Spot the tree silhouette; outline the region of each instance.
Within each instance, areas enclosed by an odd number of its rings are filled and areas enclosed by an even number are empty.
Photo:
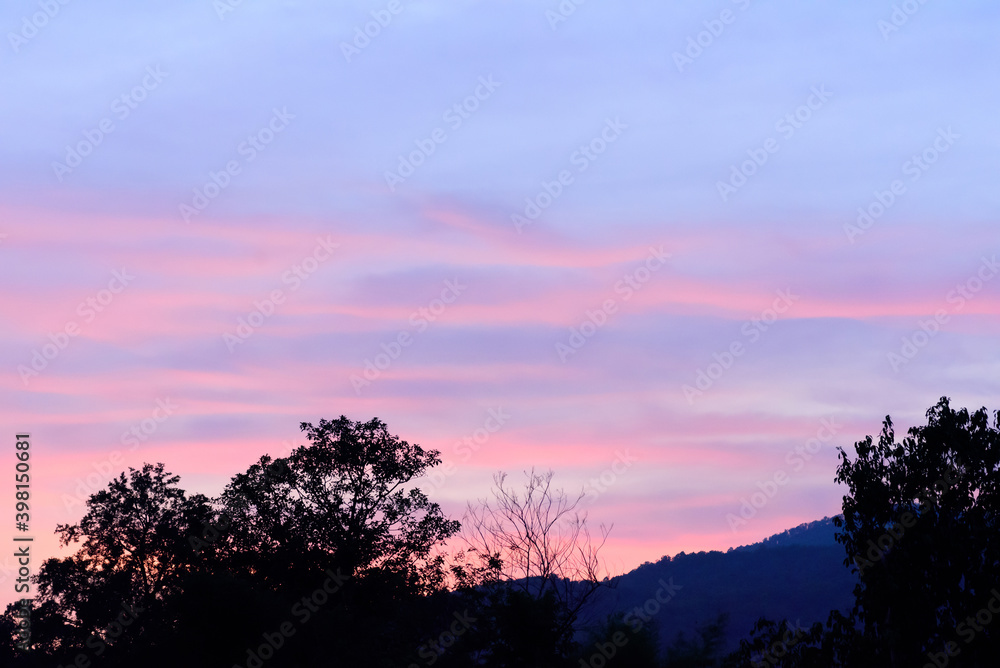
[[[952,409],[946,396],[926,412],[927,425],[912,427],[898,444],[890,417],[886,416],[877,443],[869,436],[855,443],[855,459],[841,449],[836,481],[849,487],[843,499],[843,516],[834,518],[837,539],[846,549],[845,566],[858,574],[853,610],[847,616],[832,611],[825,626],[818,623],[789,642],[790,625],[762,619],[731,659],[733,665],[757,664],[788,667],[835,666],[950,666],[956,668],[994,666],[1000,653],[1000,624],[990,624],[993,607],[1000,611],[1000,535],[997,530],[1000,507],[1000,412],[995,413],[992,425],[985,407],[973,412]]]
[[[857,455],[853,461],[841,448],[837,480],[850,488],[843,502],[843,517],[834,521],[844,530],[836,536],[848,553],[844,564],[860,572],[854,611],[870,653],[886,665],[924,665],[932,655],[940,655],[951,641],[961,652],[952,658],[945,654],[951,665],[990,665],[1000,653],[1000,625],[976,629],[966,621],[987,605],[1000,581],[1000,536],[997,522],[1000,505],[1000,412],[996,413],[992,427],[985,407],[973,413],[953,409],[945,396],[927,412],[927,425],[910,428],[908,435],[897,444],[891,419],[887,416],[877,443],[870,436],[854,445]]]
[[[348,576],[374,576],[379,571],[402,577],[413,591],[433,591],[443,578],[443,559],[433,555],[434,549],[460,530],[460,523],[444,517],[438,504],[432,502],[417,488],[406,489],[406,485],[440,462],[439,451],[427,451],[388,433],[386,424],[376,418],[366,423],[354,422],[343,416],[336,420],[300,424],[311,445],[296,448],[288,458],[272,460],[266,455],[244,473],[234,477],[221,496],[219,507],[231,520],[225,549],[234,566],[248,573],[246,559],[251,561],[256,572],[261,554],[273,554],[279,576],[286,577],[289,571],[321,572],[329,568],[340,569]]]
[[[491,590],[489,607],[496,622],[534,618],[532,625],[505,624],[507,634],[495,650],[499,653],[512,653],[506,644],[515,643],[522,655],[535,656],[537,661],[551,661],[553,656],[564,656],[569,650],[575,624],[581,611],[606,580],[601,578],[599,552],[609,533],[602,525],[600,541],[592,540],[586,524],[586,515],[577,509],[584,495],[572,499],[561,490],[552,487],[553,471],[540,474],[527,471],[523,493],[506,486],[506,473],[497,473],[491,498],[469,504],[465,518],[466,528],[462,536],[470,551],[488,565],[491,575],[486,588]]]
[[[127,471],[89,498],[80,523],[56,527],[62,545],[79,544],[73,556],[46,560],[37,574],[31,655],[16,654],[15,605],[0,618],[1,665],[200,666],[413,666],[508,668],[566,667],[580,664],[703,666],[992,666],[1000,652],[1000,558],[1000,412],[954,410],[944,398],[927,412],[927,425],[912,428],[898,444],[889,416],[878,439],[857,441],[853,458],[841,449],[836,480],[847,486],[836,537],[846,550],[845,565],[859,576],[853,609],[807,629],[761,619],[737,651],[720,663],[721,622],[702,627],[692,641],[680,635],[660,662],[652,629],[635,632],[614,615],[586,642],[578,642],[586,608],[605,584],[598,555],[609,532],[592,541],[578,498],[552,487],[553,473],[527,472],[524,489],[514,489],[498,473],[491,498],[469,504],[463,537],[467,549],[446,563],[442,551],[461,528],[412,483],[440,461],[439,453],[399,439],[378,419],[357,423],[346,418],[301,425],[308,441],[285,458],[264,457],[232,478],[218,499],[186,494],[161,463]]]
[[[37,578],[38,592],[32,623],[35,662],[88,663],[93,665],[206,666],[251,664],[267,655],[269,666],[338,665],[398,665],[436,624],[445,562],[434,550],[460,529],[458,522],[444,518],[439,506],[408,484],[440,461],[436,451],[427,451],[389,434],[383,421],[353,422],[345,418],[301,426],[310,442],[279,461],[266,457],[234,477],[218,499],[186,495],[161,463],[129,471],[89,498],[80,524],[57,527],[63,543],[83,542],[74,556],[45,561]],[[137,610],[124,629],[113,626],[124,608]],[[12,631],[14,607],[9,606],[2,623],[5,630]],[[284,624],[289,636],[275,633]]]
[[[61,544],[83,543],[72,557],[44,561],[36,578],[38,594],[33,613],[32,638],[35,649],[69,661],[82,652],[90,661],[101,655],[111,666],[114,658],[133,654],[163,631],[163,613],[171,598],[183,589],[185,578],[201,565],[188,539],[214,516],[206,498],[200,494],[189,497],[175,485],[180,479],[164,470],[164,464],[145,464],[140,470],[132,469],[109,482],[108,488],[91,495],[86,504],[87,511],[79,524],[57,526]]]
[[[402,440],[388,432],[386,424],[376,418],[364,423],[341,418],[300,425],[310,443],[294,450],[289,457],[275,460],[266,456],[230,482],[218,501],[218,508],[231,520],[218,551],[229,571],[292,602],[332,573],[348,581],[294,638],[283,652],[287,656],[299,651],[307,665],[324,657],[334,665],[359,665],[367,660],[373,664],[415,650],[430,621],[419,611],[430,602],[420,597],[439,590],[445,578],[444,558],[434,551],[461,528],[458,522],[445,518],[439,506],[409,483],[440,462],[439,453]]]
[[[608,668],[660,668],[663,664],[659,658],[659,637],[655,626],[647,623],[638,629],[624,619],[625,614],[619,611],[611,615],[590,632],[588,639],[578,649],[574,666],[587,666],[602,665]]]
[[[683,633],[679,633],[672,644],[666,651],[666,668],[715,668],[721,665],[724,634],[728,618],[724,614],[696,629],[695,637],[691,638],[685,637]]]

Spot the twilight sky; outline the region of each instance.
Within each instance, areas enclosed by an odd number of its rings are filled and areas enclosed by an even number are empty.
[[[53,528],[82,517],[82,500],[127,466],[162,460],[188,490],[212,495],[264,453],[280,456],[301,442],[299,422],[380,416],[401,438],[440,450],[446,465],[421,484],[457,519],[467,501],[487,493],[493,472],[551,468],[567,490],[586,488],[591,523],[615,523],[605,553],[615,573],[678,551],[725,549],[840,511],[836,450],[877,431],[888,413],[902,433],[944,394],[958,406],[998,408],[1000,301],[998,72],[1000,6],[984,1],[763,3],[756,0],[710,2],[389,0],[324,3],[305,0],[187,0],[93,3],[16,0],[0,8],[0,113],[4,136],[0,162],[0,412],[9,442],[18,430],[32,433],[34,568],[56,549]],[[0,505],[14,534],[12,492]]]

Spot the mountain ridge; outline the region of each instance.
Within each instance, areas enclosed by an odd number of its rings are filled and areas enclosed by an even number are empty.
[[[701,628],[725,615],[728,620],[724,632],[725,650],[735,649],[761,616],[776,620],[784,619],[807,626],[817,622],[825,622],[830,611],[836,609],[846,613],[853,604],[853,589],[857,579],[844,564],[844,548],[835,541],[833,518],[825,517],[770,536],[756,543],[730,548],[727,552],[715,551],[677,554],[644,564],[609,581],[611,586],[588,606],[586,618],[599,620],[615,613],[625,614],[625,620],[645,618],[658,630],[661,646],[670,645],[680,634],[689,639]],[[661,603],[664,586],[671,591],[668,601]]]

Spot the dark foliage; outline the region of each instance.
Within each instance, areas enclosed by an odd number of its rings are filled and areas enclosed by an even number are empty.
[[[995,666],[1000,653],[1000,623],[995,623],[1000,607],[1000,535],[997,531],[1000,472],[1000,412],[994,414],[992,426],[985,407],[971,414],[965,409],[954,410],[946,397],[927,412],[927,424],[909,429],[907,437],[897,444],[891,417],[886,417],[877,443],[870,437],[856,443],[854,460],[842,448],[836,481],[849,486],[843,501],[843,516],[834,519],[841,531],[835,536],[845,549],[844,565],[858,575],[854,606],[848,615],[832,611],[825,626],[817,624],[800,636],[781,658],[771,653],[765,666],[930,666],[961,668]],[[763,651],[786,642],[787,623],[774,624],[762,618],[738,654],[739,660],[761,662]]]
[[[266,456],[233,478],[217,500],[185,493],[162,463],[128,470],[89,498],[80,523],[56,527],[63,544],[79,546],[73,556],[45,561],[35,579],[31,654],[16,651],[16,605],[0,619],[0,666],[191,666],[308,667],[312,666],[546,668],[598,666],[634,668],[945,666],[976,668],[996,665],[1000,644],[1000,536],[997,525],[1000,502],[1000,414],[954,410],[945,398],[927,412],[928,422],[897,443],[890,417],[878,438],[857,442],[853,459],[842,450],[836,480],[847,487],[835,538],[840,547],[829,546],[829,526],[820,523],[778,536],[754,548],[664,558],[608,583],[597,580],[599,543],[592,544],[571,498],[549,487],[551,476],[530,475],[524,496],[501,486],[498,505],[480,504],[472,524],[481,540],[447,561],[440,548],[461,529],[412,483],[440,462],[439,454],[398,439],[377,418],[365,423],[341,419],[301,425],[309,444],[276,461]],[[806,625],[762,617],[788,608],[806,611]],[[544,545],[541,561],[516,560],[522,545]],[[749,633],[734,652],[730,630]],[[853,584],[853,600],[841,594]]]

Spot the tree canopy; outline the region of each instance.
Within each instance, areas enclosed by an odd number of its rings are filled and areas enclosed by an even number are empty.
[[[587,605],[606,584],[598,555],[608,531],[592,541],[577,497],[553,486],[553,472],[527,472],[523,488],[512,487],[503,473],[496,475],[491,497],[468,504],[464,529],[418,488],[418,481],[441,462],[440,453],[398,438],[378,418],[359,423],[345,418],[300,424],[307,442],[280,459],[265,456],[233,477],[216,499],[185,492],[162,462],[128,470],[88,499],[80,522],[56,527],[62,544],[78,546],[74,555],[46,560],[35,578],[38,594],[32,614],[32,654],[16,653],[16,605],[0,619],[2,665],[201,666],[413,666],[514,668],[597,666],[640,668],[767,666],[806,667],[993,666],[1000,651],[1000,565],[1000,412],[957,410],[944,397],[900,440],[888,415],[878,436],[856,441],[852,453],[840,447],[835,480],[846,487],[835,539],[844,547],[844,567],[857,574],[853,609],[832,611],[825,622],[806,627],[760,618],[735,653],[722,657],[725,618],[705,619],[694,635],[676,634],[670,647],[660,646],[656,629],[619,612],[597,623],[582,618]]]

